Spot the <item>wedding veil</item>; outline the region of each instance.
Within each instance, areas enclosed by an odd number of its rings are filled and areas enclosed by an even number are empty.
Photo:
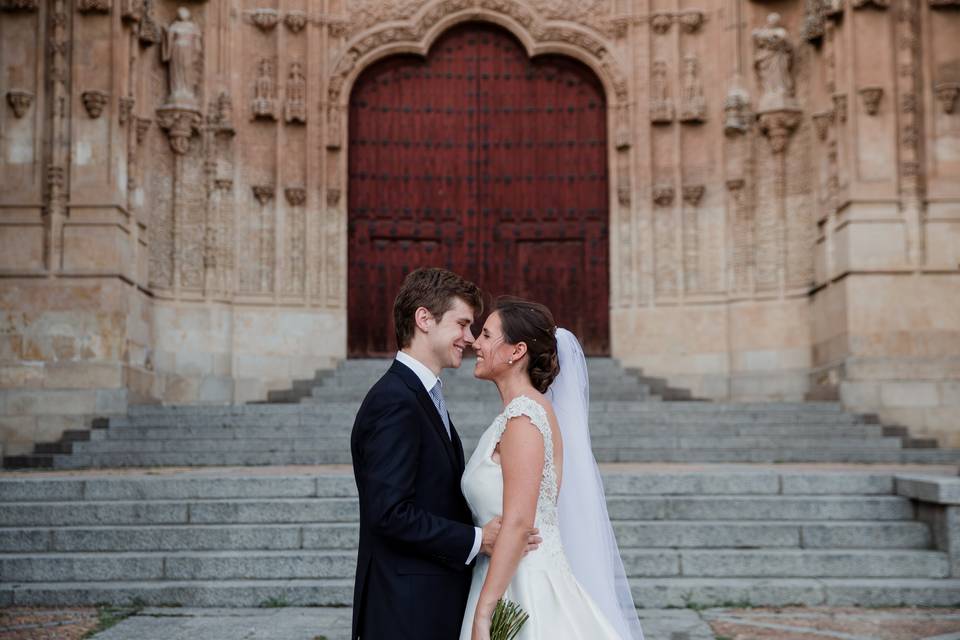
[[[561,540],[574,575],[624,640],[643,640],[643,634],[606,506],[601,476],[592,452],[589,428],[589,384],[586,360],[579,342],[570,331],[558,327],[556,331],[560,372],[545,394],[551,402],[558,420],[563,442],[562,482],[558,500]]]

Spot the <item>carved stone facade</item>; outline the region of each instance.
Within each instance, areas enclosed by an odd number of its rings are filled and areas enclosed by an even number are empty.
[[[775,3],[709,0],[670,8],[616,0],[324,0],[290,3],[77,0],[0,0],[0,47],[12,64],[0,71],[2,130],[0,205],[0,378],[23,412],[0,419],[8,452],[57,436],[70,421],[43,421],[38,412],[47,392],[69,397],[75,418],[122,411],[128,402],[243,402],[333,365],[346,354],[350,102],[353,85],[368,66],[392,54],[425,54],[444,31],[463,22],[486,21],[511,32],[529,53],[573,56],[592,69],[606,91],[612,355],[704,397],[759,400],[838,397],[846,404],[960,446],[960,271],[960,40],[956,0],[787,0]]]

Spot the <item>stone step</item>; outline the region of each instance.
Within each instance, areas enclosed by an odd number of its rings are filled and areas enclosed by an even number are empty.
[[[352,550],[246,550],[242,551],[82,553],[0,554],[0,575],[14,577],[18,583],[43,582],[174,580],[256,580],[353,578],[356,566],[356,552]],[[627,577],[785,577],[945,578],[949,576],[949,560],[944,552],[911,550],[791,550],[779,549],[721,550],[690,549],[678,550],[621,548],[621,553]]]
[[[294,475],[260,474],[252,473],[224,477],[211,473],[196,471],[165,475],[156,475],[0,477],[0,505],[27,502],[166,500],[199,500],[275,498],[315,498],[357,497],[354,476],[348,471],[338,473],[322,472]],[[894,493],[894,477],[888,473],[790,470],[784,471],[744,468],[709,470],[692,470],[625,472],[613,468],[601,468],[606,496],[650,496],[773,495],[806,496],[827,495],[888,496]]]
[[[822,418],[815,415],[781,413],[766,415],[755,413],[711,415],[692,413],[633,411],[623,409],[616,411],[602,411],[595,408],[590,415],[591,425],[608,425],[641,426],[647,424],[708,427],[765,425],[778,426],[806,425],[823,427],[868,426],[872,424],[855,416]],[[213,427],[247,427],[341,425],[345,427],[352,426],[356,412],[356,407],[338,409],[325,408],[322,412],[304,411],[302,415],[292,414],[240,414],[236,415],[174,414],[159,416],[134,416],[127,418],[114,418],[109,420],[109,428]],[[489,425],[499,413],[499,406],[488,410],[461,408],[452,408],[451,416],[456,424]]]
[[[608,409],[615,406],[628,407],[635,412],[692,413],[701,415],[746,414],[754,413],[764,415],[786,413],[848,416],[838,403],[781,403],[777,402],[765,403],[721,403],[680,401],[678,402],[648,404],[615,402],[591,404],[592,409]],[[247,414],[274,415],[285,413],[295,414],[303,410],[300,405],[280,404],[253,404],[249,405],[214,405],[207,406],[189,405],[131,405],[129,412],[130,417],[145,416],[164,416],[181,414],[214,416]]]
[[[0,553],[55,552],[69,553],[92,552],[242,550],[355,549],[359,535],[357,523],[327,523],[323,524],[266,524],[110,526],[77,526],[38,528],[0,528]],[[868,545],[871,549],[928,549],[932,543],[929,528],[919,521],[798,521],[731,522],[709,520],[689,522],[618,520],[613,522],[618,543],[625,548],[666,549],[707,548],[858,549]]]
[[[636,605],[643,608],[726,606],[784,606],[796,604],[810,606],[960,606],[960,579],[860,578],[780,578],[762,579],[740,578],[632,578],[630,582]],[[351,606],[353,596],[353,580],[349,579],[303,580],[216,581],[149,581],[0,584],[0,606],[74,606],[100,604],[127,605],[134,601],[150,606],[236,607],[257,607],[273,602],[282,602],[292,606]]]
[[[821,450],[825,447],[870,450],[896,450],[901,448],[901,440],[897,438],[814,438],[781,436],[763,437],[739,436],[714,437],[706,436],[676,437],[633,435],[611,436],[597,435],[592,438],[593,447],[600,449],[617,449],[634,447],[644,449],[769,449],[783,447],[798,451]],[[198,450],[221,452],[291,452],[307,450],[339,450],[349,453],[350,443],[349,436],[340,437],[292,438],[192,439],[143,440],[127,439],[91,441],[72,443],[73,453],[135,453],[188,452]],[[463,436],[463,448],[468,454],[476,448],[477,438]]]
[[[850,448],[823,448],[797,449],[793,448],[689,449],[664,448],[652,449],[594,447],[595,458],[600,463],[793,463],[954,464],[960,463],[960,449],[897,449],[869,448],[862,443]],[[334,449],[267,452],[261,451],[212,451],[110,453],[36,454],[28,461],[34,466],[59,469],[169,467],[324,465],[351,464],[351,458],[348,449]]]
[[[820,438],[840,437],[866,439],[883,437],[883,428],[876,425],[856,425],[829,427],[818,425],[717,425],[713,426],[654,424],[647,423],[632,425],[621,423],[606,424],[593,422],[591,426],[591,434],[594,439],[604,436],[687,437],[696,436],[796,436]],[[316,435],[349,437],[353,425],[299,425],[264,427],[254,426],[198,426],[124,427],[92,430],[88,441],[118,440],[217,439],[277,438],[295,438]],[[465,424],[458,421],[455,426],[462,437],[470,432],[477,432],[487,426]]]
[[[99,525],[138,525],[264,523],[268,524],[295,523],[356,522],[358,509],[356,498],[237,498],[213,500],[149,500],[10,502],[0,504],[0,521],[7,527],[45,527]],[[915,510],[910,500],[896,496],[754,496],[732,495],[706,496],[613,496],[607,499],[611,520],[781,520],[790,521],[871,520],[912,520]]]

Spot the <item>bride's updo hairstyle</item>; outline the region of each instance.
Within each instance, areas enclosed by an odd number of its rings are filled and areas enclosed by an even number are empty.
[[[551,312],[545,305],[510,296],[504,296],[497,299],[495,309],[499,315],[505,340],[509,344],[525,343],[527,347],[527,370],[533,386],[541,393],[545,393],[560,371],[555,321]]]

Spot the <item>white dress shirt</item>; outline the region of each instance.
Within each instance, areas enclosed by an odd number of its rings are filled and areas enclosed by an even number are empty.
[[[442,389],[442,381],[433,373],[431,369],[407,353],[399,350],[396,356],[396,360],[411,369],[420,380],[428,394],[439,381]],[[475,526],[475,539],[473,547],[465,563],[470,564],[479,553],[482,541],[482,529]]]

